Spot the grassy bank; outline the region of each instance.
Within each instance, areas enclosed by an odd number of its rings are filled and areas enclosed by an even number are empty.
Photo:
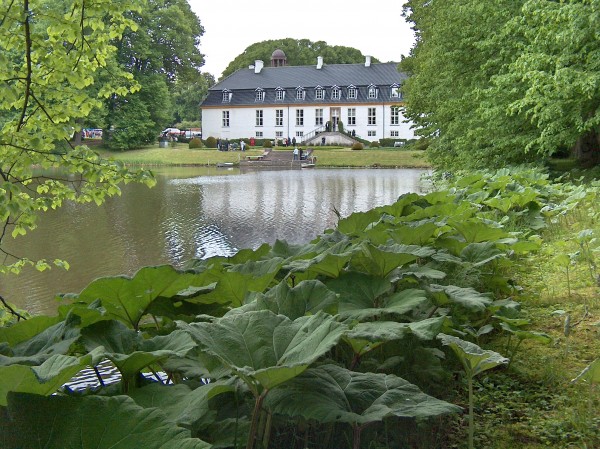
[[[215,165],[222,162],[238,162],[248,155],[257,155],[263,152],[263,148],[252,148],[243,153],[238,151],[222,152],[212,149],[196,149],[190,150],[186,144],[178,144],[174,147],[162,148],[151,146],[140,149],[123,152],[115,152],[102,149],[96,149],[104,157],[121,161],[129,165],[144,166],[194,165]],[[367,149],[359,151],[353,151],[348,148],[329,147],[315,149],[314,154],[317,159],[318,166],[327,167],[388,167],[421,168],[429,167],[424,152],[420,151],[385,148],[381,149]],[[290,151],[290,149],[277,148],[273,151]]]

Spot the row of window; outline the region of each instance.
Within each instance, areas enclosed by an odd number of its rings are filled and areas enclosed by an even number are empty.
[[[368,133],[368,137],[377,137],[377,131],[375,130],[369,130]],[[276,131],[275,136],[277,138],[284,138],[284,136],[283,131]],[[263,131],[256,131],[255,133],[255,137],[260,138],[264,137],[264,135]],[[399,137],[399,131],[390,131],[390,137]],[[303,137],[304,133],[303,131],[296,131],[295,136],[298,137]]]
[[[367,125],[377,125],[377,108],[370,106],[367,110]],[[390,109],[390,125],[399,125],[400,121],[399,107],[393,106]],[[356,126],[356,108],[347,108],[347,126]],[[284,126],[284,109],[275,109],[275,126]],[[296,109],[295,114],[295,122],[296,126],[304,126],[304,109]],[[315,109],[315,126],[322,126],[324,123],[323,109]],[[264,126],[264,110],[258,109],[255,114],[255,126]],[[222,111],[222,127],[230,127],[230,115],[229,111]]]
[[[342,97],[343,89],[337,86],[332,86],[329,90],[330,100],[340,100]],[[346,92],[346,99],[355,100],[358,98],[358,88],[352,85],[345,88]],[[314,90],[315,100],[325,100],[327,95],[327,90],[321,86],[317,86]],[[389,89],[390,98],[401,99],[400,85],[394,83]],[[379,88],[373,85],[367,86],[367,99],[378,99]],[[295,100],[306,100],[306,89],[302,87],[295,88]],[[286,92],[284,88],[279,87],[275,89],[275,101],[284,101]],[[265,90],[258,87],[255,91],[255,101],[260,102],[265,101]],[[225,103],[231,102],[233,94],[232,91],[226,89],[222,91],[222,101]]]

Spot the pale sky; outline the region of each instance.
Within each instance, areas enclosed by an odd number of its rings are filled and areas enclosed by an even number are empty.
[[[268,40],[290,38],[324,41],[329,45],[338,45],[356,48],[365,55],[370,55],[383,62],[400,61],[402,55],[407,55],[414,42],[414,34],[401,15],[404,0],[373,0],[369,2],[356,2],[345,0],[306,0],[291,2],[283,0],[187,0],[206,31],[200,40],[200,50],[205,56],[205,64],[202,71],[212,73],[217,80],[230,62],[252,44]]]

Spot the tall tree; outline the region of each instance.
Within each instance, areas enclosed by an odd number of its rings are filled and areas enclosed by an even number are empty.
[[[500,0],[488,2],[450,0],[442,2],[436,1],[410,0],[406,5],[405,13],[417,31],[417,44],[400,66],[411,75],[404,87],[407,114],[419,127],[418,134],[432,138],[430,156],[434,164],[441,167],[482,167],[535,160],[579,143],[580,148],[597,147],[598,63],[598,49],[594,39],[598,21],[598,0]]]
[[[172,122],[174,109],[173,96],[177,83],[188,84],[198,82],[203,86],[204,80],[200,72],[204,59],[198,48],[204,30],[197,16],[191,9],[186,0],[148,0],[145,8],[141,11],[132,12],[130,18],[137,26],[137,30],[125,32],[123,38],[117,45],[117,62],[122,69],[131,73],[141,86],[140,91],[133,96],[128,97],[114,96],[107,101],[105,128],[109,130],[107,134],[109,146],[120,149],[126,149],[153,141],[161,129]]]
[[[0,83],[2,91],[0,98],[0,150],[2,157],[0,164],[0,250],[5,256],[0,264],[0,272],[18,272],[29,263],[42,270],[50,266],[47,261],[32,261],[22,254],[7,254],[2,245],[5,238],[19,236],[34,228],[39,212],[59,207],[67,200],[102,203],[106,196],[119,194],[119,182],[133,180],[153,181],[148,172],[132,173],[120,165],[100,159],[98,155],[85,147],[74,147],[68,142],[79,123],[105,98],[115,93],[124,96],[136,87],[120,83],[131,76],[119,70],[112,72],[112,81],[95,90],[86,88],[94,84],[115,52],[112,42],[126,29],[137,26],[127,17],[128,11],[140,9],[139,0],[125,0],[116,4],[110,0],[83,2],[76,0],[15,0],[0,3]]]
[[[223,73],[222,78],[226,77],[237,70],[246,67],[251,64],[254,64],[255,60],[262,60],[268,63],[274,50],[279,49],[283,51],[286,55],[288,65],[307,65],[316,64],[317,56],[322,56],[325,62],[331,64],[359,63],[364,61],[364,56],[360,51],[351,47],[339,46],[330,46],[323,41],[312,42],[306,39],[299,40],[290,38],[275,40],[268,40],[256,43],[249,46],[229,64]],[[378,62],[377,58],[373,58],[373,62]]]
[[[209,88],[215,84],[215,80],[213,75],[204,71],[201,75],[188,80],[186,79],[178,79],[173,88],[174,115],[173,120],[174,123],[185,121],[190,122],[196,122],[200,121],[200,110],[199,105],[206,96]]]

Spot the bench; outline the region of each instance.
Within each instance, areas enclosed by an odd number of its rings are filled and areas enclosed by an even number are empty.
[[[264,157],[264,155],[249,155],[251,156],[246,156],[246,159],[249,161],[259,161],[263,159]]]

